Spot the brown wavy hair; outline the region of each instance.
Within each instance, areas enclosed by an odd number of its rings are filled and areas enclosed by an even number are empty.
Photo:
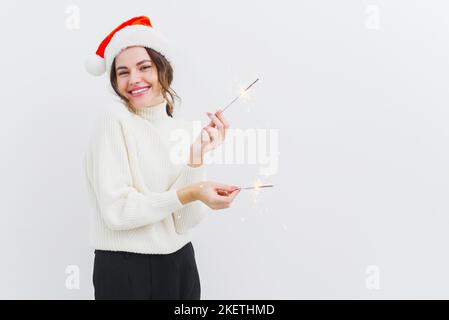
[[[165,56],[158,52],[148,47],[144,47],[151,59],[151,60],[156,67],[158,74],[158,79],[160,84],[162,88],[162,94],[164,98],[167,102],[166,107],[166,111],[168,116],[173,117],[173,112],[174,108],[175,98],[181,100],[177,94],[170,86],[173,80],[173,69],[170,63]],[[127,98],[125,97],[119,92],[117,82],[117,77],[115,69],[115,58],[113,59],[110,75],[110,83],[116,94],[120,97],[122,101],[130,112],[135,113],[137,112],[135,110]]]

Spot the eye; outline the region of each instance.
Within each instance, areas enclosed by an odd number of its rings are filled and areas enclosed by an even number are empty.
[[[123,72],[122,72],[118,74],[119,76],[124,75],[128,73],[127,71]]]
[[[145,65],[147,66],[143,66],[141,69],[141,70],[145,70],[151,68],[151,66],[149,65]]]

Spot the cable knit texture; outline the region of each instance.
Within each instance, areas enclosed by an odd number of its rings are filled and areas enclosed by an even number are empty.
[[[196,135],[192,122],[171,118],[166,114],[165,101],[158,105],[137,110],[137,114],[130,113],[125,107],[101,112],[96,121],[85,160],[86,179],[89,197],[94,209],[91,216],[90,242],[94,249],[151,254],[168,254],[178,250],[191,240],[190,230],[206,216],[206,207],[200,200],[183,205],[178,198],[176,190],[194,182],[206,180],[204,165],[194,168],[187,165],[188,149]]]

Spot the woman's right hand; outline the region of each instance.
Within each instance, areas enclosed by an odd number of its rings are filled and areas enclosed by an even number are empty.
[[[192,186],[195,194],[194,198],[201,201],[205,204],[210,208],[216,210],[220,209],[229,208],[232,202],[241,190],[239,187],[222,184],[210,181],[202,181],[193,184]]]

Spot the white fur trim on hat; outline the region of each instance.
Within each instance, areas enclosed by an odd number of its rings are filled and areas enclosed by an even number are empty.
[[[131,46],[141,46],[151,48],[165,56],[169,60],[171,60],[170,47],[168,42],[162,34],[151,27],[139,25],[133,25],[126,27],[114,34],[105,50],[104,64],[106,67],[106,71],[110,74],[112,63],[115,57],[124,49]]]

